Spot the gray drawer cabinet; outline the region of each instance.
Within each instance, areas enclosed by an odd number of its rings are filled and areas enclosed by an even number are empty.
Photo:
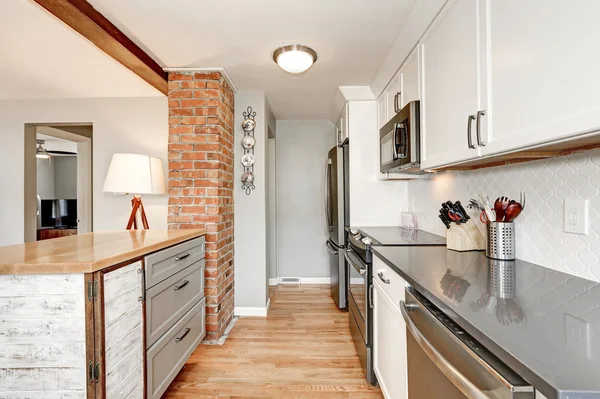
[[[193,308],[153,345],[147,352],[147,390],[149,398],[160,398],[201,341],[205,335],[205,300],[204,298],[199,302]]]
[[[145,259],[145,271],[146,287],[149,288],[166,279],[204,258],[205,254],[205,237],[200,237],[149,255]]]
[[[154,344],[159,338],[196,304],[204,297],[204,267],[205,261],[201,260],[147,290],[146,295],[146,344],[147,348]]]
[[[145,325],[146,347],[146,390],[147,398],[160,398],[188,359],[205,336],[205,300],[204,296],[205,242],[204,236],[149,255],[145,259],[145,310],[146,320]]]

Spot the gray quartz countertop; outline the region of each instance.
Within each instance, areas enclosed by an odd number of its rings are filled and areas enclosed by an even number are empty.
[[[600,284],[520,260],[508,262],[490,260],[481,252],[457,252],[441,247],[372,247],[373,252],[409,283],[500,359],[518,373],[549,399],[579,399],[600,398]]]

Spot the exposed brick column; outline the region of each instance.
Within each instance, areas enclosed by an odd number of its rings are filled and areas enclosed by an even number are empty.
[[[203,228],[207,229],[206,242],[206,260],[205,283],[207,335],[205,340],[215,340],[221,337],[233,315],[234,302],[233,281],[234,276],[233,261],[233,207],[234,135],[233,131],[234,93],[220,73],[187,73],[169,73],[169,210],[168,223],[170,229]]]

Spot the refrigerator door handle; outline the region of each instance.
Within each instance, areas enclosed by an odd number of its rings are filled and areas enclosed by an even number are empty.
[[[338,255],[339,253],[339,251],[332,246],[328,240],[326,243],[327,250],[333,255]]]
[[[326,166],[325,177],[325,206],[327,226],[327,231],[330,232],[333,230],[331,219],[331,212],[330,207],[331,209],[330,186],[330,171],[332,162],[329,158]]]

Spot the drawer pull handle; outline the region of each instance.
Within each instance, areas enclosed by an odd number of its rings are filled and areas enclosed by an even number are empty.
[[[175,342],[179,342],[183,340],[187,335],[190,331],[190,328],[186,328],[185,331],[181,337],[176,338]]]
[[[184,282],[178,286],[175,286],[174,289],[175,291],[179,290],[183,288],[190,283],[189,282],[188,280],[184,280]]]
[[[383,277],[383,272],[379,272],[378,275],[378,276],[382,282],[386,284],[390,284],[390,280]]]
[[[176,257],[175,256],[175,261],[180,261],[185,259],[189,257],[190,255],[190,253],[186,253],[186,254]]]

